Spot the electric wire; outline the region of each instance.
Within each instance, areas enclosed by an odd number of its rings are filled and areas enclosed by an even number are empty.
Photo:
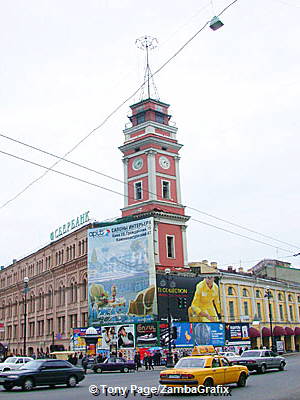
[[[292,253],[291,251],[259,240],[231,231],[203,221],[198,220],[195,218],[191,218],[191,220],[202,224],[207,226],[214,227],[214,228],[240,237],[245,238],[258,243],[290,253]],[[88,181],[63,172],[52,169],[51,171],[61,175],[78,181],[104,190],[112,193],[120,195],[129,199],[134,199],[134,197],[130,196],[109,188]],[[40,167],[44,169],[48,169],[48,167],[16,155],[0,150],[0,153],[33,165]]]
[[[109,113],[99,125],[94,128],[87,134],[69,150],[61,157],[65,158],[75,150],[93,134],[98,130],[115,114],[132,98],[140,91],[147,82],[148,81],[144,81],[137,89],[117,106]],[[2,209],[15,200],[20,196],[28,189],[40,180],[62,160],[58,160],[47,168],[43,174],[36,178],[28,184],[19,192],[0,206],[0,209]],[[196,36],[206,28],[210,21],[208,21],[189,39],[168,59],[152,74],[152,78],[156,75],[172,61]],[[239,0],[234,0],[223,9],[218,15],[219,16],[223,14],[228,8]]]
[[[32,149],[48,155],[56,158],[60,160],[95,173],[120,183],[125,184],[125,181],[99,171],[88,167],[84,165],[71,161],[59,156],[49,152],[41,149],[37,147],[26,143],[3,134],[4,133],[0,133],[0,137],[4,138]],[[261,236],[277,242],[288,245],[289,247],[293,247],[300,250],[300,247],[281,240],[275,238],[269,235],[264,234],[254,230],[241,225],[208,213],[191,206],[187,205],[186,204],[186,208],[204,215],[217,220],[231,225],[236,227]],[[157,194],[145,189],[144,190],[145,193],[156,195]]]

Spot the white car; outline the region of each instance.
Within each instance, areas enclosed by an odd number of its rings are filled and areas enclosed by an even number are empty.
[[[237,354],[233,352],[219,352],[218,354],[223,356],[227,358],[230,361],[234,361],[240,358],[240,355]]]
[[[25,365],[27,362],[32,361],[33,361],[33,358],[29,357],[21,357],[15,356],[17,357],[9,357],[2,363],[0,363],[0,371],[5,371],[16,370]]]

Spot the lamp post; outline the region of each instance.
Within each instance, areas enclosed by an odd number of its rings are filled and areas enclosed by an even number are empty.
[[[273,333],[272,320],[272,311],[271,306],[270,299],[272,296],[272,294],[269,287],[266,287],[265,294],[265,296],[268,300],[269,319],[270,324],[271,336],[271,347],[272,351],[275,351],[275,346]]]
[[[168,267],[167,269],[166,267],[165,272],[167,279],[167,308],[168,332],[168,344],[167,363],[166,367],[172,367],[174,366],[173,362],[173,358],[171,346],[171,324],[170,305],[170,295],[169,290],[170,286],[169,281],[169,275],[171,271]]]
[[[25,276],[23,281],[24,283],[24,333],[23,352],[23,356],[26,356],[26,345],[27,327],[27,294],[29,290],[28,284],[29,280],[29,278]]]

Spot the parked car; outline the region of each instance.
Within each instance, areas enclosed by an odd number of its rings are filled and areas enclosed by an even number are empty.
[[[17,370],[19,369],[27,363],[33,360],[33,358],[29,357],[22,357],[16,356],[14,357],[9,357],[2,363],[0,363],[0,371],[4,371]]]
[[[217,354],[224,356],[222,357],[226,357],[229,361],[234,361],[240,359],[240,355],[237,354],[233,352],[220,352]]]
[[[92,368],[95,373],[100,373],[104,371],[115,371],[126,372],[132,371],[136,369],[135,362],[131,360],[127,361],[123,358],[117,357],[109,357],[111,358],[107,358],[104,362],[100,363],[95,362],[93,368]]]
[[[250,371],[256,370],[257,372],[264,373],[268,369],[278,369],[281,371],[285,369],[286,361],[284,357],[280,356],[272,351],[268,350],[247,350],[242,353],[240,359],[234,361],[233,360],[234,364],[247,366]]]
[[[83,380],[85,376],[83,369],[75,367],[67,361],[63,360],[47,359],[40,360],[36,360],[30,361],[19,369],[20,370],[12,371],[0,372],[0,384],[7,390],[12,390],[14,386],[19,386],[28,391],[32,389],[36,386],[41,386],[48,385],[51,387],[61,384],[65,384],[69,387],[75,387],[77,383]]]

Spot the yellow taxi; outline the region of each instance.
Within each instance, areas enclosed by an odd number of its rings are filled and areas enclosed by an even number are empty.
[[[191,356],[181,358],[177,363],[174,368],[165,370],[160,373],[160,384],[166,387],[183,387],[192,386],[196,387],[200,386],[211,387],[235,383],[240,387],[244,387],[249,374],[247,367],[239,365],[231,365],[229,361],[224,356],[218,355],[215,351],[213,346],[196,346],[193,351]]]

